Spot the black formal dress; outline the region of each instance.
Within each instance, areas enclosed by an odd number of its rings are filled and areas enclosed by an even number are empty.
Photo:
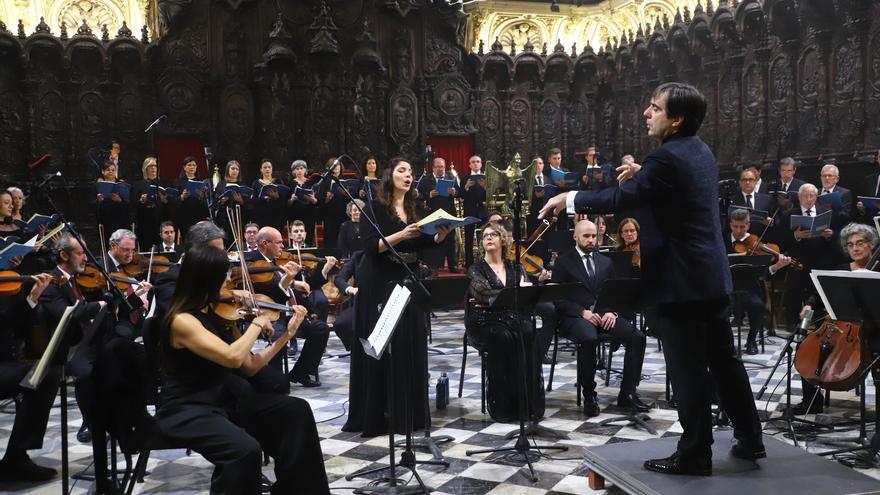
[[[206,189],[202,195],[191,195],[185,199],[180,199],[177,204],[176,215],[176,223],[182,239],[185,237],[190,227],[195,224],[210,217],[207,200],[210,193]],[[186,186],[189,181],[184,175],[176,181],[176,187],[182,195],[186,189]]]
[[[318,215],[323,219],[324,248],[335,248],[339,237],[340,227],[348,218],[346,212],[346,208],[349,200],[346,194],[340,190],[341,185],[333,187],[334,182],[328,179],[322,181],[320,185],[315,188],[318,190],[317,199],[320,206]],[[326,198],[328,192],[332,192],[333,196],[328,202]]]
[[[165,206],[158,197],[153,201],[149,200],[150,185],[164,186],[164,184],[157,180],[148,180],[144,179],[133,183],[129,199],[129,203],[135,205],[135,222],[139,245],[144,249],[159,242],[159,225],[166,219],[166,210]],[[140,199],[142,195],[147,195],[147,199],[146,203],[141,203]]]
[[[342,256],[349,257],[353,252],[363,250],[363,243],[361,237],[359,223],[355,223],[350,220],[343,223],[340,227],[337,243],[337,248],[341,250]]]
[[[505,288],[514,287],[517,272],[511,262],[505,261],[506,280],[501,281],[489,265],[482,259],[467,269],[470,280],[468,291],[469,300],[466,317],[466,328],[469,344],[485,353],[487,409],[493,420],[500,422],[513,422],[519,420],[519,403],[523,390],[523,378],[525,378],[528,394],[526,400],[528,419],[539,420],[543,417],[545,406],[543,380],[539,350],[535,343],[535,333],[529,316],[530,312],[491,308],[491,300]],[[519,345],[519,335],[522,335],[523,347]]]
[[[741,362],[737,360],[728,316],[729,296],[732,284],[719,221],[717,164],[712,152],[698,137],[674,134],[668,137],[642,160],[642,169],[617,188],[611,188],[598,192],[579,192],[574,199],[575,212],[584,212],[589,208],[595,213],[613,212],[626,208],[639,208],[641,273],[647,299],[656,306],[650,325],[661,336],[668,359],[670,377],[675,391],[683,434],[678,443],[678,452],[684,462],[694,459],[711,459],[712,425],[710,406],[713,381],[734,429],[734,436],[750,445],[762,445],[761,428],[747,374]]]
[[[221,199],[227,185],[239,185],[222,179],[216,186],[214,192],[214,205],[216,209],[214,213],[215,223],[225,231],[225,245],[229,246],[235,240],[230,224],[227,209],[231,208],[230,214],[234,214],[237,206],[241,216],[242,226],[248,222],[250,212],[248,209],[250,198],[242,196],[240,203],[235,201],[231,196]]]
[[[251,202],[252,204],[252,212],[250,216],[250,220],[256,223],[261,227],[269,226],[275,228],[281,232],[285,232],[284,224],[285,224],[287,197],[280,196],[276,199],[272,199],[265,197],[260,197],[260,192],[264,184],[258,179],[253,182],[251,186],[254,190],[254,197]],[[273,179],[271,183],[279,185],[283,183],[278,179]]]
[[[412,300],[400,320],[389,346],[394,358],[393,363],[395,432],[405,433],[404,394],[408,403],[414,430],[425,429],[428,413],[425,409],[425,396],[427,385],[427,340],[424,311]],[[342,430],[350,432],[362,432],[362,436],[377,436],[388,432],[388,398],[387,379],[389,356],[387,350],[379,362],[369,357],[359,343],[352,347],[350,382],[350,409],[348,419]],[[402,282],[407,272],[394,261],[388,252],[378,253],[379,238],[369,223],[362,220],[360,224],[364,247],[364,256],[356,271],[359,290],[355,306],[355,339],[367,338],[372,331],[379,316],[378,305],[386,301],[396,282]],[[364,210],[374,218],[383,235],[388,236],[405,228],[405,224],[396,216],[390,215],[383,205],[375,201]],[[401,242],[395,246],[411,266],[416,267],[420,252],[433,244],[433,236],[423,235],[418,238]]]
[[[158,426],[162,433],[199,453],[215,466],[211,484],[211,493],[238,494],[260,494],[262,457],[263,449],[275,459],[276,482],[272,487],[273,494],[305,493],[326,494],[329,490],[318,434],[311,408],[305,400],[285,395],[259,393],[244,379],[232,370],[207,360],[186,349],[174,349],[170,343],[170,330],[163,327],[161,347],[162,362],[165,379],[156,416]],[[211,318],[200,312],[190,313],[208,330],[222,338]]]
[[[312,246],[316,246],[315,233],[315,226],[318,209],[318,195],[319,191],[314,186],[314,182],[308,179],[301,183],[292,178],[288,184],[291,189],[291,197],[287,207],[287,220],[292,223],[295,220],[303,221],[306,232],[305,244]],[[295,197],[295,191],[297,187],[304,189],[313,189],[315,195],[316,203],[311,203],[306,200],[301,200]]]
[[[101,202],[97,202],[97,187],[95,186],[92,193],[92,201],[96,208],[96,212],[98,224],[103,226],[105,234],[105,242],[109,242],[108,239],[113,232],[119,229],[131,229],[130,203],[128,197],[122,197],[120,202],[114,201],[109,197],[105,197]]]
[[[357,294],[351,296],[351,300],[338,314],[335,320],[332,328],[342,342],[347,352],[354,344],[354,311]],[[339,291],[341,297],[346,297],[346,289],[351,286],[358,287],[357,281],[355,275],[358,266],[363,258],[363,251],[355,251],[339,272],[334,276],[333,280],[334,284]]]
[[[482,174],[475,175],[469,174],[461,178],[461,192],[463,200],[463,212],[465,216],[472,216],[478,218],[484,222],[488,218],[489,214],[486,204],[486,198],[487,194],[485,188],[479,183],[486,180],[486,176]],[[471,266],[474,261],[474,257],[473,253],[476,224],[472,224],[464,227],[465,233],[464,252],[465,260],[465,266]],[[472,181],[471,187],[466,190],[467,181]]]

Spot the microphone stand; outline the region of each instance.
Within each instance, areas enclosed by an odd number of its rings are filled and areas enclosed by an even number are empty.
[[[525,424],[528,413],[528,383],[526,375],[527,362],[523,334],[516,329],[511,329],[517,336],[518,355],[520,362],[519,370],[522,392],[518,394],[519,426],[517,440],[513,447],[508,447],[489,449],[467,450],[465,455],[470,456],[476,454],[502,452],[509,452],[516,457],[520,457],[527,463],[530,474],[530,481],[534,483],[538,481],[532,461],[540,457],[542,450],[556,450],[565,451],[569,448],[562,446],[550,446],[530,444],[528,437],[543,429],[533,426],[527,429]],[[524,194],[522,187],[524,180],[520,178],[514,181],[514,196],[511,206],[514,214],[513,231],[514,239],[521,239],[522,203]],[[521,274],[520,267],[520,243],[515,241],[514,274],[514,310],[519,313],[519,294]]]
[[[68,231],[80,244],[89,262],[96,266],[99,271],[109,283],[109,289],[115,302],[122,301],[129,312],[135,310],[122,292],[111,280],[110,275],[86,245],[82,236],[76,229],[74,224],[69,223],[54,201],[51,194],[44,194],[51,209],[59,216],[61,222],[65,224]],[[104,426],[97,428],[90,424],[92,435],[92,443],[95,474],[96,493],[107,493],[107,458],[106,451],[97,452],[97,446],[106,447],[106,432]],[[67,433],[68,425],[66,380],[65,365],[62,365],[60,386],[61,390],[62,469],[62,491],[68,494],[69,460]],[[114,479],[114,485],[118,484],[118,480]]]
[[[406,391],[402,396],[405,419],[405,448],[398,463],[395,459],[395,432],[393,354],[389,347],[388,352],[389,361],[387,366],[388,394],[389,458],[388,466],[360,471],[348,475],[344,478],[349,481],[355,478],[387,470],[389,474],[378,481],[387,482],[387,486],[363,487],[358,493],[390,494],[429,493],[433,491],[426,486],[416,470],[416,463],[443,465],[449,464],[433,461],[416,461],[415,455],[412,449],[412,421],[407,396],[410,389],[408,378],[409,374],[404,373],[404,387]],[[386,238],[371,216],[366,215],[364,209],[356,202],[348,189],[340,184],[340,189],[361,215],[361,222],[366,221],[378,235],[387,248],[387,252],[406,272],[403,283],[412,291],[414,302],[428,301],[431,294],[406,263],[400,254]],[[410,471],[417,482],[418,486],[397,485],[396,470],[398,466]],[[332,174],[339,160],[331,164],[323,179],[339,183],[339,179]],[[409,341],[410,332],[403,332]]]
[[[215,215],[213,209],[214,186],[210,162],[213,156],[209,148],[206,148],[205,158],[206,172],[206,181],[209,185],[208,189],[205,193],[206,197],[205,197],[211,222],[216,225]]]

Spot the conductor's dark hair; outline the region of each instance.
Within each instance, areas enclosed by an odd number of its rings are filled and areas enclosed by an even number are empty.
[[[698,132],[706,115],[707,105],[704,95],[695,87],[685,83],[675,82],[663,83],[654,90],[653,97],[655,98],[665,94],[667,98],[666,105],[666,113],[669,118],[683,117],[683,121],[678,130],[679,135],[692,136]]]

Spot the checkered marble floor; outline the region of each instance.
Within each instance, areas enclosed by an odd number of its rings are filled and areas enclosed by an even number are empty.
[[[570,351],[560,350],[552,391],[546,394],[546,418],[541,425],[566,433],[569,438],[555,443],[570,449],[533,462],[540,481],[531,484],[522,461],[500,454],[465,455],[467,450],[513,445],[503,436],[518,425],[493,423],[481,410],[479,357],[469,348],[462,398],[457,397],[461,361],[462,311],[440,312],[434,320],[430,360],[433,435],[450,435],[454,441],[439,445],[450,467],[418,466],[418,472],[426,484],[441,494],[578,494],[595,493],[588,488],[582,448],[610,443],[638,441],[654,437],[645,431],[621,424],[602,426],[598,422],[623,412],[615,408],[620,375],[614,373],[607,388],[601,376],[597,376],[601,416],[586,419],[575,405],[575,358]],[[365,438],[340,431],[345,419],[349,378],[349,360],[334,334],[321,368],[322,388],[307,389],[294,384],[292,394],[308,400],[316,416],[327,471],[334,494],[346,494],[371,482],[370,478],[345,481],[345,476],[361,469],[381,466],[388,461],[388,437]],[[197,454],[187,456],[184,450],[154,451],[148,463],[149,475],[136,488],[135,493],[207,493],[212,466]],[[645,401],[653,404],[650,423],[661,436],[677,436],[682,431],[675,411],[665,402],[665,364],[655,339],[649,337],[640,394]],[[764,354],[745,356],[753,390],[758,392],[779,356],[784,338],[769,338]],[[55,404],[42,450],[30,452],[38,463],[60,468],[60,405]],[[71,407],[68,431],[72,475],[91,467],[90,448],[74,439],[81,422],[77,407]],[[812,419],[827,423],[858,419],[858,397],[853,394],[837,392],[832,395],[830,413]],[[785,406],[784,359],[758,408],[763,417],[779,413]],[[830,449],[822,440],[856,436],[854,427],[845,427],[832,434],[799,433],[800,445],[812,452]],[[0,485],[1,493],[60,493],[60,477],[51,482],[42,484]],[[449,375],[451,402],[446,410],[434,411],[434,383],[443,371]],[[13,416],[9,405],[0,417],[0,446],[6,443],[12,427]],[[766,423],[765,432],[790,443],[777,423]],[[91,482],[72,481],[72,494],[88,494]],[[870,415],[873,411],[875,388],[869,378],[866,398]],[[793,380],[793,403],[800,402],[800,380]],[[612,368],[622,369],[623,351],[615,353]],[[880,481],[880,468],[860,470]],[[263,469],[268,478],[275,479],[271,464]],[[417,452],[417,460],[427,460],[432,457],[426,452]],[[408,472],[400,471],[397,476],[405,481],[412,479]],[[541,444],[554,443],[549,438],[535,438]],[[546,381],[550,366],[544,367]]]

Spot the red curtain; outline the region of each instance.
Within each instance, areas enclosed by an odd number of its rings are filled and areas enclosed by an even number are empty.
[[[473,136],[452,137],[444,137],[435,136],[427,138],[427,144],[431,146],[432,150],[436,157],[445,158],[448,171],[453,165],[460,176],[469,172],[468,162],[469,158],[474,154],[474,140]]]
[[[183,160],[188,156],[195,156],[198,166],[196,175],[200,178],[207,178],[205,171],[204,141],[198,137],[190,136],[182,137],[158,137],[156,144],[156,152],[158,156],[160,176],[164,180],[171,182],[175,181],[183,168]],[[220,173],[222,177],[224,171],[221,166]]]

